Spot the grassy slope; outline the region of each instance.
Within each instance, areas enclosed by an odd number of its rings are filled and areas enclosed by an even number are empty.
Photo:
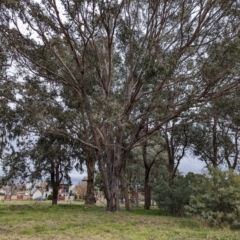
[[[193,218],[180,218],[161,216],[159,210],[155,209],[149,211],[145,211],[140,208],[135,208],[129,212],[123,211],[116,214],[106,213],[104,207],[87,207],[75,203],[70,205],[60,204],[57,206],[50,206],[49,202],[40,203],[36,204],[27,202],[21,202],[4,203],[0,202],[0,240],[5,239],[17,239],[21,240],[28,239],[49,239],[53,240],[62,239],[102,240],[100,239],[123,240],[137,240],[158,239],[167,240],[172,239],[176,240],[189,239],[204,239],[209,240],[216,239],[224,239],[228,240],[233,239],[240,240],[240,232],[227,229],[211,229]]]

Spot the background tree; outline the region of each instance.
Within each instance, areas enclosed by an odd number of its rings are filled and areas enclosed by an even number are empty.
[[[166,151],[168,161],[166,162],[169,176],[169,182],[170,184],[172,180],[176,175],[180,162],[186,154],[186,152],[189,147],[189,126],[187,122],[183,119],[184,120],[180,120],[179,118],[174,120],[167,123],[161,130],[162,136],[165,142],[163,143],[165,151]]]
[[[223,150],[224,164],[228,169],[237,170],[239,171],[239,162],[240,158],[239,153],[240,147],[240,143],[239,138],[240,140],[239,123],[240,125],[239,116],[240,107],[239,102],[239,95],[237,92],[236,94],[232,94],[221,98],[213,104],[218,108],[222,110],[220,116],[222,120],[220,125],[218,127],[220,134],[221,132],[222,138],[222,146]]]
[[[166,163],[166,152],[164,146],[164,140],[159,134],[150,140],[147,141],[140,147],[135,148],[132,152],[126,168],[126,173],[128,181],[128,187],[133,194],[136,190],[141,193],[144,193],[144,200],[145,198],[144,209],[149,210],[151,205],[152,193],[151,189],[154,184],[159,171]]]
[[[193,151],[194,154],[199,157],[199,159],[205,162],[207,166],[219,167],[224,165],[231,169],[237,169],[239,165],[239,132],[238,115],[239,109],[238,102],[238,98],[236,94],[231,95],[224,97],[222,97],[217,100],[213,101],[207,106],[201,109],[200,114],[196,118],[194,123],[192,127],[190,140]]]
[[[145,210],[149,210],[151,205],[151,182],[150,184],[151,176],[151,172],[153,167],[157,167],[157,162],[161,162],[162,158],[162,153],[164,150],[161,145],[160,142],[161,142],[161,138],[155,138],[155,139],[151,141],[151,143],[148,141],[144,142],[142,148],[142,154],[144,169],[145,173],[144,180],[144,208]],[[159,141],[159,143],[156,142]]]
[[[10,116],[11,118],[12,113],[10,108],[8,105],[8,100],[4,98],[5,94],[4,92],[9,88],[6,88],[6,82],[9,78],[7,72],[8,67],[9,69],[10,63],[10,57],[8,52],[6,48],[6,44],[5,43],[1,37],[1,35],[0,33],[0,38],[1,38],[0,43],[1,44],[0,49],[0,85],[1,89],[0,94],[0,103],[1,107],[0,112],[0,157],[3,152],[4,147],[8,144],[7,132],[9,127],[10,124],[11,126],[11,121],[14,119],[9,119]]]
[[[52,205],[57,204],[60,184],[66,182],[70,185],[71,181],[69,174],[72,169],[73,169],[75,157],[71,150],[69,139],[51,134],[44,136],[40,137],[34,149],[31,150],[30,156],[32,160],[33,166],[33,170],[30,178],[32,177],[34,178],[38,176],[41,180],[41,176],[46,176],[50,181],[50,185],[53,190],[53,194]]]

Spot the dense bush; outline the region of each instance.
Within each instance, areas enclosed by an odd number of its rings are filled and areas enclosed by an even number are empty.
[[[157,183],[153,189],[154,200],[156,201],[159,208],[163,210],[168,214],[181,216],[184,212],[184,206],[189,203],[189,199],[191,194],[192,194],[192,189],[190,185],[194,178],[194,174],[190,173],[186,177],[179,174],[172,180],[170,182],[167,177],[162,176]]]
[[[47,198],[47,200],[53,200],[53,195],[51,194],[49,194]]]
[[[193,185],[193,190],[196,194],[191,195],[189,205],[185,207],[187,213],[191,215],[197,215],[203,220],[208,222],[212,225],[217,226],[229,225],[236,228],[240,223],[240,180],[239,176],[232,171],[227,171],[223,172],[218,169],[210,169],[208,173],[204,177],[198,184]]]

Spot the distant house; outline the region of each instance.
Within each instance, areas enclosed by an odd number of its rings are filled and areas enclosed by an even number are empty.
[[[12,182],[5,185],[1,185],[0,183],[0,195],[4,195],[4,199],[9,200],[25,200],[30,199],[30,196],[26,196],[25,191],[26,193],[26,185],[24,184],[16,184],[16,183],[12,181]]]
[[[23,185],[19,186],[14,185],[14,189],[12,186],[1,186],[1,183],[0,186],[0,195],[5,195],[4,199],[11,200],[18,200],[33,199],[41,197],[46,198],[51,194],[52,194],[52,188],[47,186],[47,182],[39,182],[35,184],[29,183],[27,183],[23,188]],[[67,201],[73,197],[75,193],[75,185],[70,185],[62,183],[61,182],[59,189],[59,200],[62,200]]]
[[[68,196],[69,194],[69,185],[68,184],[60,183],[59,190],[59,195],[62,196]]]
[[[32,198],[32,199],[39,198],[37,197],[42,197],[43,195],[41,191],[39,190],[37,190],[33,193]],[[45,196],[44,195],[44,197],[45,197]]]
[[[52,192],[50,188],[47,188],[47,183],[45,182],[40,182],[35,184],[28,183],[30,184],[26,184],[26,188],[25,195],[30,195],[32,199],[39,198],[37,197],[42,197],[47,198],[51,193]]]
[[[59,195],[62,196],[71,196],[75,194],[75,185],[72,185],[61,183],[59,189]]]

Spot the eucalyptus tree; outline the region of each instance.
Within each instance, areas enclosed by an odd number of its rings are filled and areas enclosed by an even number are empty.
[[[236,94],[230,95],[223,98],[218,103],[219,107],[223,106],[223,117],[225,121],[220,126],[220,131],[221,131],[223,135],[224,147],[224,157],[225,163],[224,163],[229,169],[240,170],[240,116],[240,104],[239,93],[237,92]]]
[[[199,157],[200,160],[205,162],[207,167],[212,166],[217,167],[223,164],[224,160],[223,152],[224,148],[223,136],[219,130],[219,126],[221,125],[223,120],[219,114],[220,109],[218,109],[211,107],[204,107],[200,113],[199,121],[195,122],[192,128],[190,140],[194,155]]]
[[[234,63],[229,64],[224,60],[229,51],[218,53],[219,64],[213,67],[217,70],[212,74],[211,55],[217,43],[226,46],[237,37],[239,30],[239,17],[235,10],[239,8],[239,1],[232,0],[228,1],[204,0],[190,1],[186,0],[154,1],[137,0],[89,1],[64,0],[38,1],[31,0],[9,1],[5,0],[1,2],[2,13],[0,17],[2,35],[8,42],[15,54],[19,72],[23,78],[27,75],[31,83],[31,78],[37,76],[45,83],[51,83],[60,88],[64,86],[67,91],[66,99],[73,98],[81,107],[78,112],[73,114],[64,120],[66,126],[64,130],[55,125],[54,121],[50,121],[52,113],[43,111],[36,116],[50,129],[56,133],[76,139],[82,144],[92,149],[97,160],[104,184],[105,195],[107,200],[107,211],[119,211],[118,184],[122,170],[132,149],[141,145],[159,131],[162,126],[190,108],[195,108],[206,103],[210,100],[239,87],[238,72]],[[79,118],[83,124],[79,128]]]
[[[163,126],[161,133],[164,140],[163,146],[165,150],[167,157],[166,168],[168,172],[169,178],[169,184],[172,180],[176,175],[179,165],[181,161],[186,155],[187,150],[190,149],[189,138],[189,130],[190,126],[188,122],[186,122],[184,118],[181,120],[176,118],[175,120],[171,121],[170,121]]]
[[[163,146],[161,145],[162,139],[157,134],[155,137],[150,140],[144,142],[142,146],[142,155],[144,170],[144,200],[145,198],[144,206],[145,210],[149,210],[151,205],[151,184],[150,182],[151,178],[152,168],[157,167],[160,163],[162,164],[164,163],[163,154],[165,150]]]
[[[47,134],[49,135],[44,135],[39,138],[35,146],[31,151],[29,155],[30,155],[33,165],[33,169],[30,177],[37,178],[37,177],[41,179],[42,176],[44,176],[48,179],[51,186],[53,190],[53,194],[52,205],[56,205],[58,200],[59,188],[61,183],[66,182],[69,184],[71,183],[71,179],[69,174],[73,168],[74,164],[75,156],[74,152],[71,151],[71,145],[68,139],[61,136],[57,136],[53,134]]]
[[[199,159],[205,162],[207,167],[221,167],[225,165],[228,168],[237,170],[239,167],[239,163],[240,157],[239,153],[240,149],[239,114],[240,109],[239,106],[239,95],[240,94],[236,93],[225,96],[213,101],[205,107],[201,109],[200,115],[195,119],[195,122],[191,129],[190,134],[190,143],[194,154],[199,157]]]
[[[82,164],[79,159],[81,154],[81,149],[75,147],[80,145],[72,141],[68,138],[58,135],[43,133],[40,135],[24,135],[21,132],[21,136],[14,137],[14,143],[9,150],[4,152],[1,162],[3,168],[4,176],[3,180],[7,182],[17,179],[26,183],[35,183],[41,181],[47,180],[53,190],[53,196],[52,203],[53,205],[57,204],[60,183],[64,182],[70,184],[71,182],[70,173],[76,164]]]
[[[158,134],[153,138],[144,142],[141,147],[138,147],[133,150],[132,156],[132,160],[128,165],[128,177],[130,181],[134,183],[134,185],[140,185],[137,187],[143,190],[144,194],[144,209],[149,211],[151,204],[151,186],[154,181],[155,175],[161,165],[163,166],[166,161],[166,152],[163,146],[163,140]]]
[[[38,84],[38,79],[31,79],[31,85],[26,78],[26,82],[19,84],[19,88],[24,90],[25,94],[21,95],[19,101],[15,98],[10,99],[14,103],[19,103],[18,107],[12,108],[12,111],[17,118],[13,121],[10,120],[11,126],[9,130],[13,144],[5,153],[2,160],[3,171],[5,175],[4,179],[12,179],[17,178],[24,179],[31,182],[42,181],[45,176],[53,189],[53,196],[52,205],[57,204],[59,186],[62,181],[72,182],[69,175],[74,166],[79,170],[82,170],[83,161],[86,154],[83,154],[81,144],[69,138],[59,135],[57,135],[46,129],[46,125],[41,120],[42,114],[46,113],[51,112],[51,118],[46,114],[44,120],[52,121],[61,129],[65,127],[64,116],[70,114],[64,110],[63,105],[59,100],[59,95],[55,92],[51,91],[51,86]]]
[[[0,157],[1,155],[4,147],[7,143],[7,139],[6,135],[8,122],[9,119],[7,119],[8,114],[10,114],[10,108],[9,108],[7,99],[4,98],[4,91],[6,91],[6,84],[5,84],[7,77],[7,68],[9,65],[9,57],[6,49],[6,45],[4,45],[4,41],[0,40],[0,88],[1,86],[0,95],[0,142]],[[0,33],[0,37],[1,39],[1,35]]]

